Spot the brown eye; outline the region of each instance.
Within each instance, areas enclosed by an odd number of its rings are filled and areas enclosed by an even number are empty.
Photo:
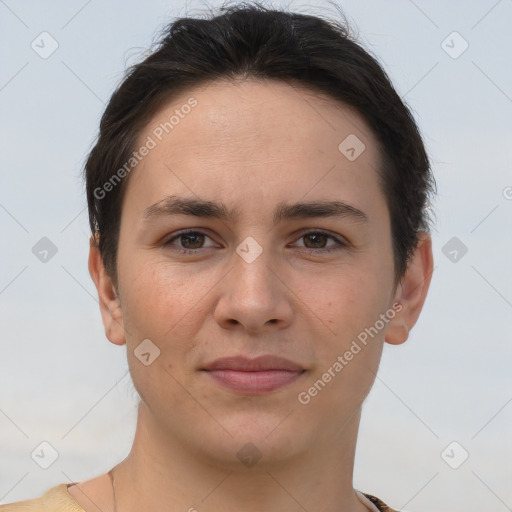
[[[329,237],[326,235],[322,233],[314,233],[312,234],[308,234],[303,236],[304,240],[309,240],[315,246],[313,247],[307,247],[310,248],[316,248],[321,249],[326,244]]]
[[[180,232],[166,241],[163,245],[171,250],[186,254],[198,254],[200,250],[209,247],[204,245],[206,239],[210,239],[210,237],[201,231],[193,230]],[[328,233],[321,231],[311,231],[301,235],[299,240],[303,239],[305,242],[304,248],[314,253],[327,253],[348,247],[348,244],[336,237]],[[326,246],[329,240],[334,240],[335,245]],[[177,247],[175,243],[177,239],[179,243]]]
[[[185,233],[178,236],[184,244],[184,247],[190,249],[198,249],[204,242],[204,235],[201,233]]]
[[[163,245],[171,250],[187,254],[199,253],[200,249],[204,248],[205,239],[210,239],[210,237],[201,231],[193,230],[186,231],[182,231],[166,241]],[[181,246],[176,247],[174,241],[178,240],[178,241]]]
[[[305,242],[305,248],[313,252],[321,253],[330,252],[337,250],[342,249],[348,246],[348,244],[336,237],[328,233],[321,231],[312,231],[305,233],[303,233],[299,239],[303,239]],[[329,239],[333,240],[337,243],[329,247],[325,247]]]

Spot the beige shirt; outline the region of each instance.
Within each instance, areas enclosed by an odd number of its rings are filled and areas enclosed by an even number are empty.
[[[85,512],[83,508],[77,503],[67,490],[72,483],[68,484],[63,483],[51,488],[38,498],[25,500],[3,505],[0,505],[0,512]],[[356,491],[356,493],[361,502],[366,505],[369,511],[374,512],[399,512],[389,507],[376,497]]]

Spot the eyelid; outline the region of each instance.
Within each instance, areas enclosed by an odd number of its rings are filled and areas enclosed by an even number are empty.
[[[334,234],[329,231],[322,229],[306,228],[308,229],[301,230],[294,235],[294,240],[297,241],[309,234],[320,234],[325,236],[337,242],[333,245],[322,248],[314,249],[316,248],[299,247],[304,251],[308,252],[310,254],[317,254],[319,255],[332,253],[336,251],[344,249],[348,249],[351,245],[346,238],[338,234]]]
[[[305,235],[310,234],[322,234],[331,237],[341,243],[348,245],[349,243],[347,239],[343,236],[337,233],[332,232],[321,228],[305,228],[293,233],[294,239],[300,238]]]
[[[213,237],[207,232],[209,231],[202,228],[187,228],[173,233],[168,237],[164,237],[162,244],[164,245],[170,245],[170,242],[179,238],[180,236],[188,234],[201,234],[208,238],[213,239]],[[197,249],[195,250],[188,250],[190,251],[197,252],[201,249]]]

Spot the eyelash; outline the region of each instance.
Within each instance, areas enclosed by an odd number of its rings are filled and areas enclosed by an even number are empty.
[[[324,254],[325,253],[330,253],[342,249],[347,248],[348,244],[327,232],[320,230],[313,230],[302,233],[297,240],[311,234],[320,234],[329,237],[338,244],[329,248],[318,249],[306,248],[307,251]],[[184,235],[189,234],[200,234],[210,238],[207,234],[201,231],[191,229],[189,230],[184,230],[179,232],[174,236],[166,241],[163,245],[169,248],[173,251],[183,254],[196,254],[202,249],[185,249],[174,247],[171,248],[172,242]]]

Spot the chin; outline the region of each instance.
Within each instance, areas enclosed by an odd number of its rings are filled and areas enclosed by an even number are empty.
[[[216,466],[220,464],[231,470],[236,471],[247,469],[260,470],[267,470],[278,465],[282,466],[286,460],[292,460],[299,455],[309,450],[315,436],[313,431],[309,437],[306,432],[297,429],[297,424],[291,419],[292,413],[289,418],[285,419],[288,412],[277,415],[254,413],[229,419],[221,418],[220,422],[230,435],[225,432],[220,438],[213,438],[211,430],[208,439],[202,438],[203,448]]]

